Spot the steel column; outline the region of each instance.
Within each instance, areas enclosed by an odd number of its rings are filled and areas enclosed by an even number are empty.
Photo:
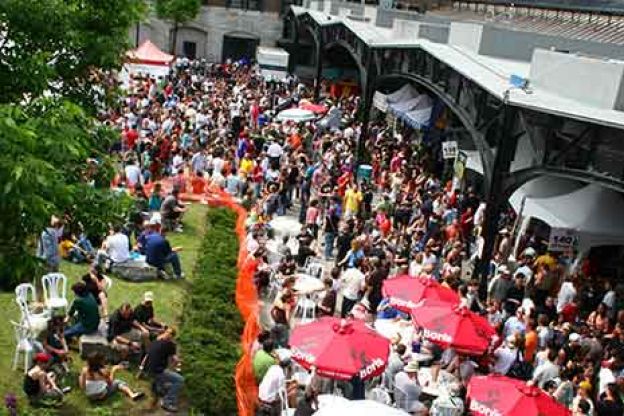
[[[484,222],[482,226],[481,234],[484,239],[483,250],[476,266],[475,274],[480,277],[479,286],[479,297],[484,300],[487,296],[487,281],[489,264],[493,254],[495,242],[498,230],[498,221],[506,200],[503,191],[506,177],[510,170],[511,163],[514,157],[517,145],[518,135],[512,133],[514,121],[515,110],[505,103],[502,113],[501,128],[497,145],[497,150],[493,165],[491,180],[486,186],[486,206]]]

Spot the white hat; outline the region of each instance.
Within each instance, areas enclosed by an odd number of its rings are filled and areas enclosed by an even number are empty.
[[[536,253],[535,249],[531,248],[533,247],[529,247],[524,250],[523,255],[529,257],[535,257]]]
[[[411,361],[406,365],[404,366],[403,371],[407,373],[415,373],[419,371],[419,363],[416,361]]]
[[[160,225],[161,223],[161,214],[159,213],[154,213],[151,217],[149,221],[149,225]]]
[[[573,333],[569,335],[569,341],[572,342],[578,342],[580,340],[581,336],[577,333]]]
[[[145,291],[143,298],[145,303],[146,302],[153,302],[154,298],[154,295],[152,291],[148,291],[146,293]]]
[[[510,272],[509,268],[505,265],[500,265],[498,268],[499,275],[500,274],[510,274]]]

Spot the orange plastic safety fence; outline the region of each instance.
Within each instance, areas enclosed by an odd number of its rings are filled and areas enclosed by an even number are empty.
[[[256,289],[252,280],[258,264],[248,256],[245,241],[246,237],[245,224],[247,212],[241,205],[237,203],[231,195],[219,189],[207,189],[205,193],[197,194],[180,194],[180,199],[207,204],[211,206],[222,206],[233,210],[237,215],[236,227],[235,231],[239,239],[238,268],[238,273],[235,293],[237,306],[245,324],[241,339],[242,356],[236,367],[235,376],[237,403],[240,416],[251,416],[255,414],[258,392],[252,365],[252,356],[251,352],[252,346],[260,331],[258,316],[259,304]],[[167,193],[173,188],[172,180],[168,179],[160,180],[162,192]],[[154,183],[148,183],[143,188],[147,194],[151,193]],[[114,186],[119,182],[118,178],[110,185]]]
[[[235,376],[236,392],[239,416],[254,416],[258,392],[253,370],[251,348],[260,331],[258,320],[259,303],[253,277],[257,267],[257,262],[248,255],[245,242],[246,237],[245,228],[245,223],[247,216],[247,211],[241,206],[228,194],[217,189],[212,194],[206,195],[205,201],[211,206],[224,206],[233,210],[237,213],[236,231],[239,241],[238,272],[235,295],[237,306],[245,323],[243,332],[241,336],[241,344],[242,356],[236,367]]]

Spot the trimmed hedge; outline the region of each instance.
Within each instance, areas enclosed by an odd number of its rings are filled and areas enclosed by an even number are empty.
[[[236,394],[234,377],[236,364],[240,357],[240,335],[243,329],[243,324],[235,302],[235,294],[237,271],[236,267],[239,245],[235,231],[236,213],[226,208],[211,208],[207,215],[207,229],[196,266],[188,298],[185,304],[180,334],[180,345],[183,355],[185,383],[190,403],[192,408],[206,415],[237,415]]]

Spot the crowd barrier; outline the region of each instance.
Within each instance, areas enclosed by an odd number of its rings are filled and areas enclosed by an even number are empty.
[[[244,329],[241,335],[241,347],[242,355],[235,369],[235,375],[236,393],[239,416],[254,416],[258,393],[252,363],[252,347],[260,331],[258,316],[259,302],[253,278],[258,264],[248,254],[245,241],[246,237],[245,223],[247,218],[247,211],[229,194],[221,190],[206,186],[203,193],[181,193],[179,197],[181,201],[198,202],[215,207],[225,207],[234,211],[237,216],[235,231],[239,241],[239,250],[237,262],[238,272],[236,286],[236,303],[244,323]],[[168,194],[174,186],[170,179],[164,179],[160,181],[163,196]],[[153,182],[143,186],[146,195],[150,195],[153,188]],[[118,177],[111,185],[115,187],[118,183]],[[133,194],[135,190],[128,188],[129,193]]]
[[[259,301],[253,279],[258,263],[248,255],[245,242],[246,238],[245,222],[247,217],[247,211],[241,206],[228,194],[222,191],[216,191],[207,197],[207,203],[211,206],[223,206],[234,210],[237,215],[236,232],[239,240],[238,271],[236,286],[236,303],[244,323],[244,329],[241,335],[241,347],[242,355],[235,369],[235,377],[236,393],[239,416],[254,416],[258,392],[252,364],[252,347],[260,331],[258,314],[259,308]]]

